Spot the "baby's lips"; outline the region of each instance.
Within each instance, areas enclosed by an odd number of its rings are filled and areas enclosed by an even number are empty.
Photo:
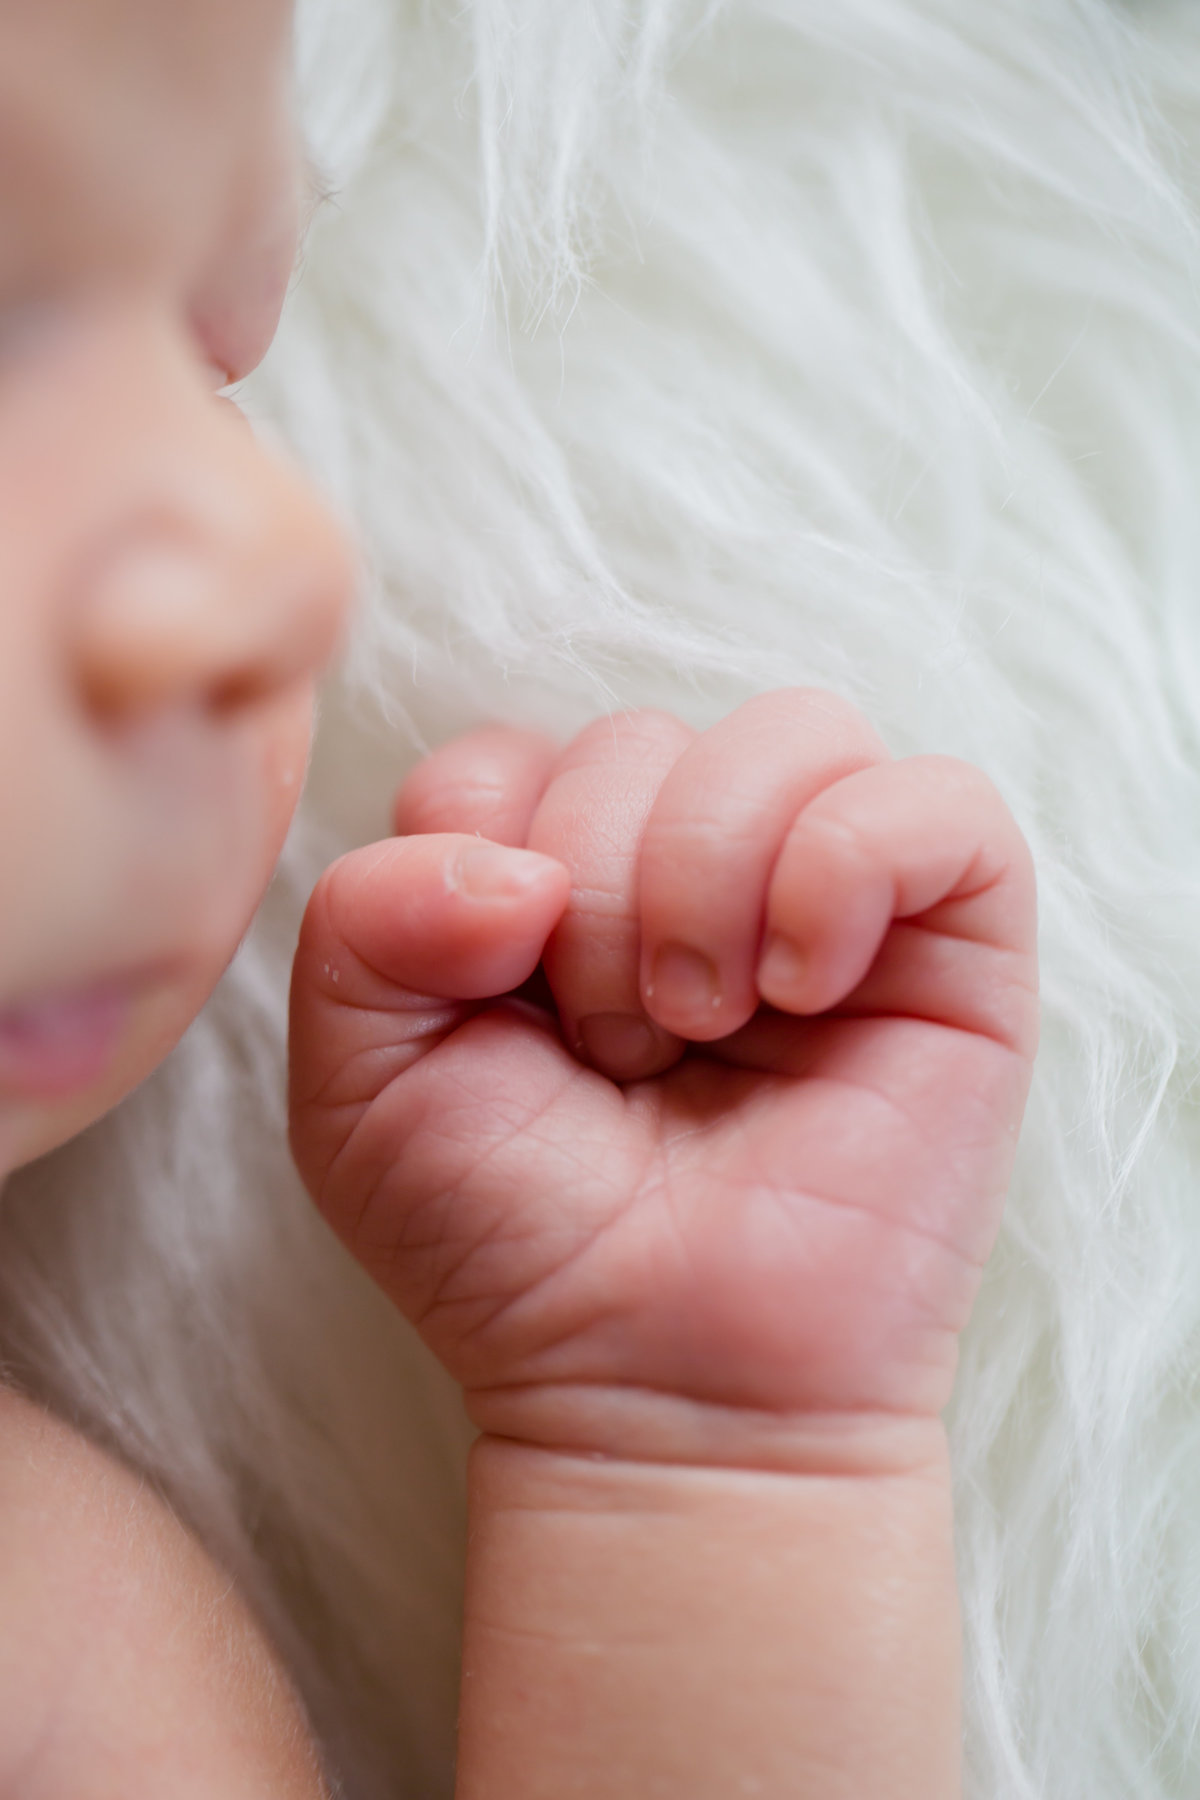
[[[108,1072],[119,1046],[133,1006],[133,984],[128,981],[109,981],[76,991],[46,995],[0,1007],[0,1092],[29,1100],[52,1100],[92,1086]]]

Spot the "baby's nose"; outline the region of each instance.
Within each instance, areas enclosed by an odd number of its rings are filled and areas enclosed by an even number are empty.
[[[212,408],[161,480],[154,483],[86,571],[74,614],[78,674],[88,703],[109,717],[154,711],[182,704],[226,713],[312,678],[330,658],[340,634],[355,581],[353,559],[343,532],[306,481],[261,448],[241,423]]]

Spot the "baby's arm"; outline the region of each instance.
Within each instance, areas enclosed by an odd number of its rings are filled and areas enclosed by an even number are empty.
[[[999,1217],[1036,1037],[1033,880],[1025,844],[991,786],[975,771],[936,757],[893,763],[860,718],[830,696],[785,693],[755,701],[700,738],[660,714],[602,722],[561,752],[521,734],[482,733],[435,756],[400,795],[400,838],[342,860],[317,889],[303,930],[294,983],[293,1136],[302,1169],[329,1218],[460,1380],[483,1436],[474,1453],[460,1788],[464,1800],[740,1794],[946,1800],[958,1790],[958,1650],[946,1444],[940,1423],[962,1330]],[[512,996],[541,961],[557,1017]],[[501,855],[472,832],[543,853]]]
[[[677,1465],[531,1450],[485,1436],[473,1453],[459,1785],[460,1800],[620,1800],[656,1794],[676,1800],[722,1800],[749,1794],[772,1800],[947,1800],[959,1794],[959,1650],[948,1474],[944,1447],[931,1436],[929,1463],[887,1473],[832,1474],[786,1467]]]
[[[32,1403],[0,1389],[0,1755],[1,1800],[256,1800],[318,1800],[327,1793],[303,1714],[265,1641],[231,1586],[145,1484]]]

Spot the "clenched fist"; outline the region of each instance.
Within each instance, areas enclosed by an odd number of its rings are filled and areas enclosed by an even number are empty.
[[[933,1419],[949,1398],[957,1347],[999,1221],[1037,1035],[1034,878],[1026,845],[996,791],[976,769],[939,756],[894,760],[855,710],[824,692],[788,691],[755,699],[702,735],[657,712],[600,720],[563,749],[529,733],[489,728],[448,745],[412,774],[396,801],[397,837],[344,857],[322,877],[305,916],[292,984],[292,1139],[301,1172],[326,1217],[464,1387],[472,1416],[486,1431],[523,1442],[665,1460],[847,1468],[902,1458],[904,1427]]]

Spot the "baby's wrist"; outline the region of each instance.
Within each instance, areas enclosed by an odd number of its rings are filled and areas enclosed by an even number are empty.
[[[473,1448],[458,1800],[549,1800],[569,1790],[585,1800],[618,1800],[653,1790],[707,1800],[745,1791],[780,1800],[799,1794],[867,1793],[875,1800],[959,1800],[959,1650],[948,1458],[943,1447],[924,1465],[865,1475],[617,1459],[597,1452],[576,1454],[484,1436]]]
[[[475,1389],[466,1393],[467,1414],[485,1435],[511,1445],[576,1458],[676,1469],[737,1469],[767,1473],[863,1477],[925,1471],[946,1466],[946,1437],[940,1416],[872,1411],[769,1411],[700,1400],[650,1389],[561,1383]]]

